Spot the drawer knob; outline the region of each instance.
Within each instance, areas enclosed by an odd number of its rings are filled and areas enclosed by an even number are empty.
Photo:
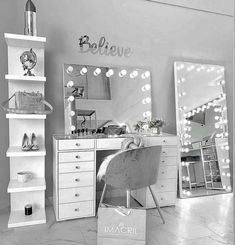
[[[166,152],[165,151],[161,152],[165,154]]]
[[[160,173],[165,174],[165,172],[163,171]]]
[[[162,189],[164,186],[165,185],[161,185]]]
[[[164,159],[163,161],[162,159],[162,163],[165,163]]]
[[[80,166],[76,166],[76,169],[80,169]]]
[[[161,200],[164,200],[164,198],[161,198]]]
[[[79,208],[75,208],[74,211],[78,212],[79,210]]]
[[[74,144],[78,147],[81,145],[78,143]]]
[[[80,196],[77,192],[75,195],[75,197],[79,197]]]
[[[166,140],[163,140],[164,143],[166,143]]]
[[[78,155],[76,155],[76,158],[79,159],[81,157]]]
[[[78,182],[81,180],[78,178],[76,178],[75,181]]]

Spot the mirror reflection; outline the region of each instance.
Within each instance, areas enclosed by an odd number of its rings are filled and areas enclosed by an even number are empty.
[[[185,62],[175,62],[174,66],[175,82],[176,115],[177,129],[177,133],[180,139],[181,162],[179,168],[179,174],[180,196],[184,198],[189,197],[224,193],[231,191],[231,185],[230,178],[231,174],[229,164],[230,162],[229,155],[227,113],[224,71],[224,67],[216,65],[200,64]]]
[[[91,130],[99,130],[106,124],[126,125],[126,132],[133,132],[133,126],[137,121],[147,117],[151,117],[151,75],[149,70],[145,69],[129,67],[100,67],[88,65],[68,64],[64,64],[63,71],[64,99],[65,121],[65,133],[70,134],[77,130],[87,130],[88,132]]]

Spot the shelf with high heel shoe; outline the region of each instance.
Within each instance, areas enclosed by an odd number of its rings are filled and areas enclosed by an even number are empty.
[[[22,147],[20,146],[10,146],[7,151],[6,154],[7,157],[22,157],[27,156],[25,157],[29,156],[27,157],[36,156],[46,156],[46,151],[45,146],[39,146],[39,150],[35,151],[22,151]]]
[[[10,180],[7,190],[8,193],[24,192],[27,191],[39,191],[46,190],[46,183],[44,178],[34,178],[24,183],[19,182],[17,179],[14,179]]]
[[[9,123],[9,147],[6,154],[9,158],[10,172],[10,178],[8,188],[10,195],[11,204],[8,225],[9,228],[46,223],[45,204],[45,192],[46,188],[45,173],[45,158],[46,154],[45,143],[45,124],[46,114],[25,114],[7,113],[6,117]],[[27,91],[40,92],[44,97],[45,91],[44,87],[46,80],[44,69],[44,59],[46,38],[44,37],[22,35],[5,33],[4,36],[7,44],[8,56],[8,71],[4,78],[8,81],[8,95],[9,99],[15,93],[19,91]],[[31,71],[31,75],[25,73],[25,69],[20,59],[23,54],[32,49],[35,54],[37,59],[35,66]],[[17,177],[19,172],[30,172],[35,177],[24,183],[17,181]],[[33,210],[32,215],[25,215],[24,210],[26,204],[31,204]],[[26,139],[22,141],[22,137],[24,133],[32,135]],[[37,138],[33,136],[33,131],[39,139],[37,143]]]

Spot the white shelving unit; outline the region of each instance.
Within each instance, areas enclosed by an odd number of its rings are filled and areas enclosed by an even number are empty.
[[[7,113],[6,117],[9,121],[9,147],[6,154],[10,159],[10,179],[7,191],[10,193],[10,199],[11,209],[8,226],[10,228],[46,223],[45,204],[45,192],[46,188],[45,173],[45,158],[46,154],[45,143],[45,123],[46,115],[42,114],[25,114]],[[12,96],[16,91],[39,92],[44,94],[44,83],[46,82],[46,78],[44,75],[44,49],[46,38],[33,36],[20,35],[5,33],[4,36],[7,44],[8,52],[8,74],[5,75],[5,79],[8,80],[8,97]],[[37,63],[32,72],[36,76],[24,76],[24,71],[20,60],[20,56],[24,51],[28,51],[32,48],[37,56]],[[25,132],[30,137],[34,132],[38,140],[39,147],[38,151],[21,151],[22,140]],[[32,178],[23,184],[17,181],[17,173],[21,171],[27,171],[32,174]],[[26,204],[31,204],[33,209],[32,215],[25,216],[24,212],[24,208]],[[10,102],[10,106],[13,106],[14,101]]]

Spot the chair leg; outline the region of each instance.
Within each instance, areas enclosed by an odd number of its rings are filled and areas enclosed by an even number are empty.
[[[151,187],[152,186],[148,186],[149,189],[154,201],[156,205],[156,207],[159,213],[162,220],[163,224],[165,224],[165,220],[162,213],[160,209],[160,207],[157,200],[155,195]]]
[[[129,208],[130,208],[130,198],[131,194],[130,196],[130,190],[126,190],[126,207]]]
[[[104,186],[100,200],[98,208],[99,207],[100,207],[103,201],[105,192],[106,190],[106,188],[107,186],[105,182]]]

